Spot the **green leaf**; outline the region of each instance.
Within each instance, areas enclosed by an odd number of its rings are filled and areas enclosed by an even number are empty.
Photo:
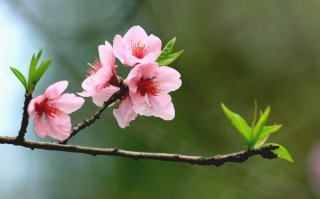
[[[167,66],[179,57],[183,52],[183,50],[180,51],[172,54],[169,55],[169,57],[168,55],[166,59],[158,62],[159,64],[159,66]]]
[[[262,131],[268,119],[270,112],[270,107],[267,107],[267,108],[260,117],[257,123],[253,129],[253,135],[255,141],[258,138]]]
[[[256,139],[256,145],[255,143],[254,148],[260,148],[266,141],[270,135],[271,134],[276,132],[283,126],[281,125],[275,125],[271,126],[267,126],[263,127],[263,130],[262,131]]]
[[[273,152],[273,153],[279,156],[277,157],[280,158],[281,158],[293,163],[294,162],[291,156],[285,147],[281,146],[280,144],[272,143],[271,144],[271,145],[280,147],[271,151]]]
[[[258,110],[257,100],[255,100],[254,103],[254,109],[253,118],[251,126],[252,130],[256,124],[256,121]]]
[[[156,61],[157,62],[159,63],[160,62],[166,59],[167,59],[167,58],[171,53],[175,44],[176,38],[173,38],[173,39],[169,41],[161,52],[161,53]]]
[[[24,76],[20,71],[13,67],[10,67],[11,70],[20,81],[22,83],[26,90],[27,90],[27,82]]]
[[[36,55],[38,56],[33,55],[31,61],[29,69],[28,84],[28,89],[29,93],[33,91],[35,84],[34,85],[34,80],[36,76],[36,72],[37,70],[36,68],[39,60],[42,54],[42,50],[40,50],[38,54]]]
[[[231,122],[234,127],[238,130],[241,135],[245,138],[247,144],[250,141],[251,137],[251,129],[246,122],[241,116],[236,113],[235,113],[230,110],[222,103],[221,104],[222,108],[225,114]]]
[[[38,62],[39,61],[42,54],[42,48],[37,55],[36,60],[36,64],[35,62],[36,66]]]
[[[29,68],[28,81],[28,88],[30,87],[34,74],[35,76],[36,68],[36,60],[35,53],[32,57]]]
[[[269,135],[278,131],[282,126],[283,125],[275,125],[271,126],[265,126],[259,136],[260,137],[266,137],[264,136]]]
[[[35,85],[36,85],[43,75],[48,68],[52,61],[53,60],[49,59],[45,61],[41,63],[41,64],[36,71],[36,75],[33,82],[34,84]]]
[[[260,137],[262,138],[256,140],[253,146],[254,149],[258,149],[259,148],[266,142],[269,137],[269,135],[268,135],[264,137]]]

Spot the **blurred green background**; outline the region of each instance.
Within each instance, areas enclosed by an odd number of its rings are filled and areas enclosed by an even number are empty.
[[[0,33],[2,50],[10,60],[1,63],[1,88],[6,90],[1,95],[1,135],[16,135],[21,119],[21,108],[23,104],[23,88],[11,73],[8,66],[13,65],[26,73],[31,55],[42,48],[44,52],[44,58],[53,57],[53,64],[40,83],[34,95],[41,94],[47,86],[59,80],[68,79],[70,84],[68,92],[81,92],[81,83],[86,76],[87,64],[98,57],[97,46],[107,40],[111,43],[116,34],[124,35],[127,30],[134,25],[141,25],[148,34],[157,35],[165,43],[177,36],[176,50],[185,49],[184,54],[171,65],[181,73],[183,86],[172,95],[177,117],[171,122],[149,117],[139,117],[123,130],[118,127],[110,109],[104,112],[102,118],[90,128],[86,129],[69,142],[72,144],[99,147],[113,147],[137,151],[179,153],[193,155],[212,155],[230,153],[245,149],[241,138],[229,123],[219,105],[224,102],[229,108],[243,115],[247,120],[251,120],[253,109],[253,101],[257,99],[261,110],[271,104],[272,110],[268,124],[280,123],[284,125],[280,132],[272,136],[268,141],[283,144],[293,156],[295,164],[280,160],[266,160],[256,156],[241,164],[228,163],[219,168],[146,160],[135,161],[130,159],[113,157],[92,157],[87,155],[26,149],[7,145],[0,146],[0,194],[4,198],[183,198],[320,198],[317,192],[320,188],[320,157],[318,145],[320,138],[319,126],[320,94],[320,1],[313,0],[305,1],[288,0],[278,1],[262,0],[258,1],[212,0],[187,1],[181,0],[135,0],[105,1],[65,0],[43,1],[3,0],[0,4],[1,13],[0,32],[13,29],[6,35]],[[83,109],[73,114],[73,124],[77,123],[97,109],[89,98]],[[32,134],[32,124],[26,138],[40,140]],[[15,94],[9,94],[13,89]]]

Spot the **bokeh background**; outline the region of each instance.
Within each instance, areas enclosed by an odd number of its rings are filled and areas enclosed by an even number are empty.
[[[86,76],[87,64],[98,57],[97,46],[107,40],[111,42],[116,34],[123,35],[132,25],[141,25],[148,33],[159,36],[164,43],[177,36],[176,50],[185,49],[184,53],[172,66],[182,74],[183,86],[172,95],[177,117],[169,123],[158,118],[139,117],[123,130],[118,127],[110,109],[104,112],[102,118],[90,128],[86,129],[69,142],[73,144],[98,147],[115,147],[128,150],[158,152],[179,153],[193,155],[211,155],[235,152],[244,149],[243,142],[221,111],[220,102],[224,103],[231,109],[243,115],[247,120],[251,120],[254,100],[258,100],[261,110],[270,104],[272,108],[269,124],[283,124],[281,131],[271,137],[269,141],[283,144],[291,153],[295,161],[294,165],[282,160],[266,160],[256,156],[241,164],[228,163],[219,168],[146,160],[135,160],[113,157],[92,157],[87,155],[26,149],[8,145],[0,145],[0,196],[4,198],[159,198],[320,198],[320,135],[319,128],[320,104],[320,1],[312,0],[305,1],[285,0],[281,1],[227,0],[222,1],[210,0],[187,1],[181,0],[121,0],[117,1],[105,0],[86,1],[82,0],[29,1],[17,0],[1,0],[0,5],[0,136],[15,136],[20,126],[24,89],[11,72],[9,66],[14,66],[26,74],[32,54],[43,48],[43,58],[53,57],[53,63],[37,87],[35,95],[41,94],[48,85],[63,79],[69,80],[68,92],[81,92],[81,83]],[[97,109],[88,98],[84,108],[73,114],[73,124],[77,123]],[[41,140],[33,135],[31,124],[27,139]],[[128,72],[120,69],[119,73],[124,75]]]

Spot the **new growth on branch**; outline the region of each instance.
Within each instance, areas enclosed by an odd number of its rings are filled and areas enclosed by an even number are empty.
[[[89,66],[87,77],[82,83],[83,91],[76,94],[70,93],[63,93],[68,85],[68,81],[64,80],[56,82],[48,87],[43,94],[33,98],[32,94],[41,78],[51,64],[51,59],[44,61],[38,65],[42,51],[32,57],[29,69],[28,79],[17,69],[13,67],[10,68],[26,89],[22,121],[18,137],[0,137],[0,143],[17,145],[33,149],[39,149],[63,151],[99,155],[108,155],[126,157],[136,159],[149,159],[178,162],[202,165],[214,165],[219,166],[227,162],[242,162],[254,155],[260,155],[266,159],[281,158],[293,162],[291,156],[283,146],[273,143],[265,143],[270,135],[278,131],[282,125],[265,126],[271,110],[269,106],[257,120],[258,109],[255,101],[254,115],[251,127],[239,114],[233,112],[221,103],[222,109],[232,124],[245,140],[246,151],[209,157],[181,155],[177,154],[137,152],[118,149],[102,148],[95,148],[67,145],[68,140],[74,136],[80,131],[97,121],[105,109],[114,107],[113,114],[121,128],[127,127],[138,115],[145,116],[154,116],[169,121],[175,117],[175,110],[169,93],[180,88],[182,84],[180,73],[169,65],[181,55],[183,51],[172,52],[175,44],[176,38],[171,39],[163,49],[161,40],[156,36],[147,34],[141,26],[134,26],[123,36],[115,35],[112,46],[108,41],[98,47],[99,56]],[[95,113],[72,128],[70,114],[82,107],[85,101],[83,97],[91,97],[94,104],[99,107]],[[30,119],[34,119],[33,125],[35,134],[41,138],[48,136],[59,141],[55,143],[27,141],[23,139]],[[120,61],[124,67],[131,68],[129,73],[125,79],[117,75],[116,58]]]

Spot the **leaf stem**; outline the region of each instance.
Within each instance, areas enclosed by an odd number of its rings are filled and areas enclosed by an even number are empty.
[[[254,107],[253,118],[251,126],[251,127],[253,130],[256,124],[256,122],[258,111],[258,109],[257,100],[254,100]]]

